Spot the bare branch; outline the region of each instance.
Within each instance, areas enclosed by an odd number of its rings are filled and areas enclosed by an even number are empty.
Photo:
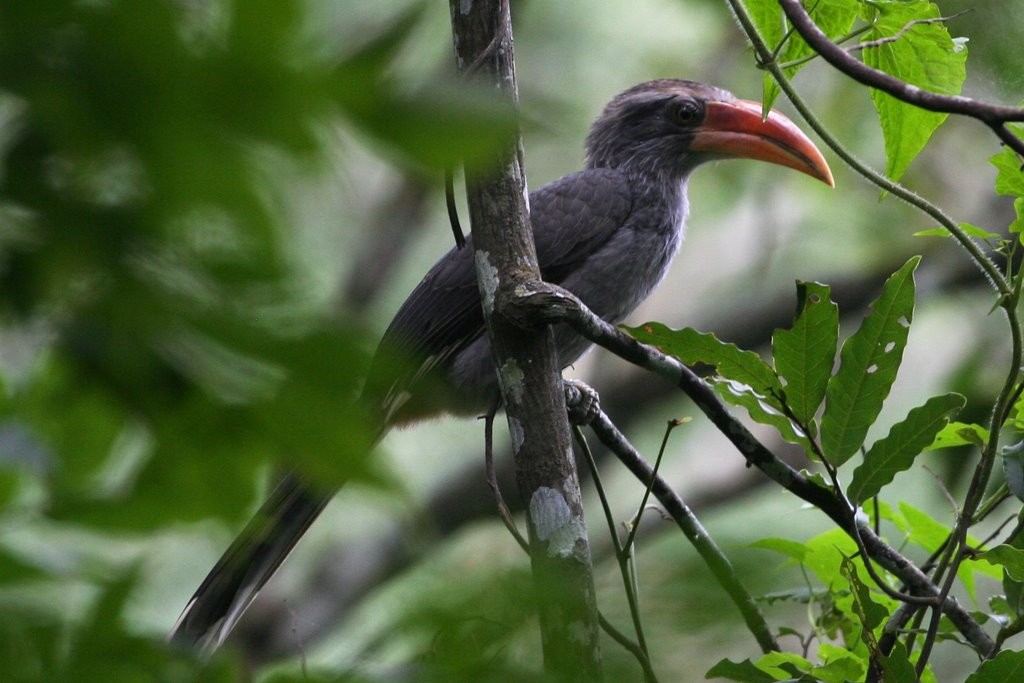
[[[740,581],[732,565],[687,505],[642,457],[602,411],[597,411],[590,425],[600,441],[616,455],[619,459],[656,497],[689,540],[741,613],[748,628],[755,637],[764,652],[779,651],[779,646],[755,601]]]
[[[503,497],[494,466],[493,449],[493,425],[494,419],[500,406],[500,401],[483,417],[485,421],[485,466],[487,482],[493,493],[500,516],[507,529],[524,552],[529,553],[529,545],[518,529],[513,518],[512,514]]]
[[[466,244],[466,240],[462,226],[459,218],[454,189],[454,171],[450,168],[446,168],[444,175],[444,185],[446,205],[450,225],[457,249],[462,249]]]
[[[603,614],[599,613],[599,621],[602,628],[608,635],[636,658],[640,664],[645,676],[645,680],[653,681],[657,681],[648,656],[639,646],[623,634],[606,619]]]

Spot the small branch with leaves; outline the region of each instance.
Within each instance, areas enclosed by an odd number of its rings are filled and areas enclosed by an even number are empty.
[[[883,91],[905,102],[929,111],[961,115],[976,119],[991,128],[1001,141],[1024,157],[1024,140],[1013,133],[1006,124],[1012,122],[1024,122],[1024,108],[997,105],[962,96],[951,96],[925,90],[907,83],[885,72],[870,66],[852,56],[848,51],[830,40],[826,34],[819,28],[799,0],[778,0],[783,11],[795,30],[817,53],[838,70],[863,84]]]
[[[779,485],[823,512],[852,538],[859,537],[865,551],[881,566],[904,582],[911,594],[933,601],[977,651],[988,654],[995,644],[974,618],[951,596],[942,596],[938,587],[912,562],[885,542],[831,489],[816,482],[784,462],[768,449],[740,422],[732,415],[712,388],[691,371],[684,363],[651,345],[643,343],[593,314],[571,293],[547,283],[541,283],[528,289],[520,288],[515,302],[509,302],[505,309],[523,325],[564,322],[588,339],[632,363],[665,378],[679,386],[716,427],[728,438],[750,464],[757,467]]]
[[[1024,121],[1024,109],[993,104],[957,95],[964,77],[963,55],[944,27],[944,18],[932,15],[934,6],[921,3],[918,17],[905,21],[911,10],[895,14],[885,14],[893,8],[875,7],[875,17],[856,31],[881,36],[859,45],[864,62],[839,45],[851,30],[850,24],[832,21],[825,14],[817,15],[823,24],[815,23],[816,3],[806,7],[797,0],[777,0],[790,29],[782,36],[771,12],[762,12],[755,18],[739,0],[727,0],[752,44],[758,60],[809,123],[855,172],[932,217],[964,248],[970,260],[984,272],[996,294],[995,307],[1003,309],[1008,327],[1009,357],[1005,379],[994,400],[987,429],[975,424],[958,426],[963,445],[977,446],[980,456],[962,501],[956,504],[957,520],[941,548],[935,551],[928,569],[941,601],[951,594],[964,559],[978,555],[968,546],[968,528],[986,518],[1006,496],[1005,484],[992,494],[986,494],[999,454],[1008,451],[999,447],[1000,437],[1013,417],[1020,426],[1021,363],[1024,358],[1024,343],[1017,305],[1024,280],[1012,265],[1018,246],[1017,234],[1006,239],[955,221],[931,203],[895,182],[917,151],[894,161],[895,139],[919,120],[923,131],[913,149],[923,147],[931,132],[944,120],[940,115],[925,122],[913,110],[965,116],[986,124],[1007,148],[991,160],[999,171],[995,187],[997,193],[1016,196],[1018,223],[1024,210],[1024,175],[1021,170],[1024,140],[1011,124]],[[872,97],[878,111],[889,158],[887,177],[875,172],[853,156],[810,111],[789,80],[799,66],[818,54],[840,72],[895,99],[895,108],[884,98]],[[925,614],[919,601],[904,599],[891,616],[879,648],[888,654],[896,643],[896,631],[913,618],[918,630]],[[927,73],[916,72],[914,84],[878,67],[892,68],[900,75],[907,63],[894,56],[898,50],[912,50],[911,42],[936,58]],[[924,628],[914,669],[918,677],[923,673],[939,634],[941,612],[935,609]],[[781,64],[778,58],[787,42],[806,41],[807,50],[791,47],[786,51],[800,55],[798,60]],[[1002,632],[991,648],[977,650],[985,658],[1000,652],[1004,638]],[[1005,266],[998,265],[991,251],[1008,255]],[[905,652],[915,647],[915,631],[906,637]],[[1007,591],[1019,590],[1008,573],[1004,583]],[[1011,605],[1005,611],[1012,620],[1020,611]],[[1011,534],[1009,543],[1019,544],[1019,536]],[[768,42],[767,33],[781,40]],[[845,19],[853,23],[855,13]],[[1010,233],[1020,232],[1011,225]]]

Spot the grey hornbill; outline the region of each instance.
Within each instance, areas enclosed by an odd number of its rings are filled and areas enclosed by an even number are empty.
[[[832,185],[831,171],[815,146],[791,121],[773,110],[764,120],[760,103],[739,100],[725,90],[686,80],[657,80],[635,86],[614,98],[595,122],[586,141],[586,168],[546,185],[530,195],[531,219],[542,277],[574,293],[597,315],[616,324],[629,314],[662,279],[681,241],[687,211],[686,182],[691,171],[706,161],[729,158],[752,158],[792,168]],[[391,426],[441,413],[480,414],[498,399],[498,387],[478,294],[471,245],[451,250],[437,262],[403,304],[381,340],[381,350],[414,359],[415,365],[377,401],[381,436]],[[198,588],[175,626],[172,640],[209,649],[222,643],[250,603],[334,494],[306,486],[293,474],[285,478]],[[563,325],[555,330],[560,365],[569,366],[585,352],[591,343]],[[430,378],[445,389],[423,389]]]

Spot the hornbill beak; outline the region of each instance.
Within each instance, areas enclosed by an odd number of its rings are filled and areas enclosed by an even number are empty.
[[[766,119],[762,118],[762,104],[742,99],[730,102],[714,101],[707,102],[704,121],[697,129],[690,146],[690,150],[764,161],[788,167],[805,173],[834,187],[832,174],[822,154],[809,138],[784,115],[774,110],[770,111]]]

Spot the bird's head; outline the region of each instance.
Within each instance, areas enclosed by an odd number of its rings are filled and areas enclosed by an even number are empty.
[[[830,169],[816,146],[788,118],[773,109],[764,120],[760,103],[738,99],[727,91],[692,81],[668,79],[653,81],[634,86],[613,99],[593,126],[587,140],[588,167],[609,167],[678,181],[685,178],[694,167],[706,161],[728,158],[750,158],[781,165],[803,172],[830,185],[834,185]]]

